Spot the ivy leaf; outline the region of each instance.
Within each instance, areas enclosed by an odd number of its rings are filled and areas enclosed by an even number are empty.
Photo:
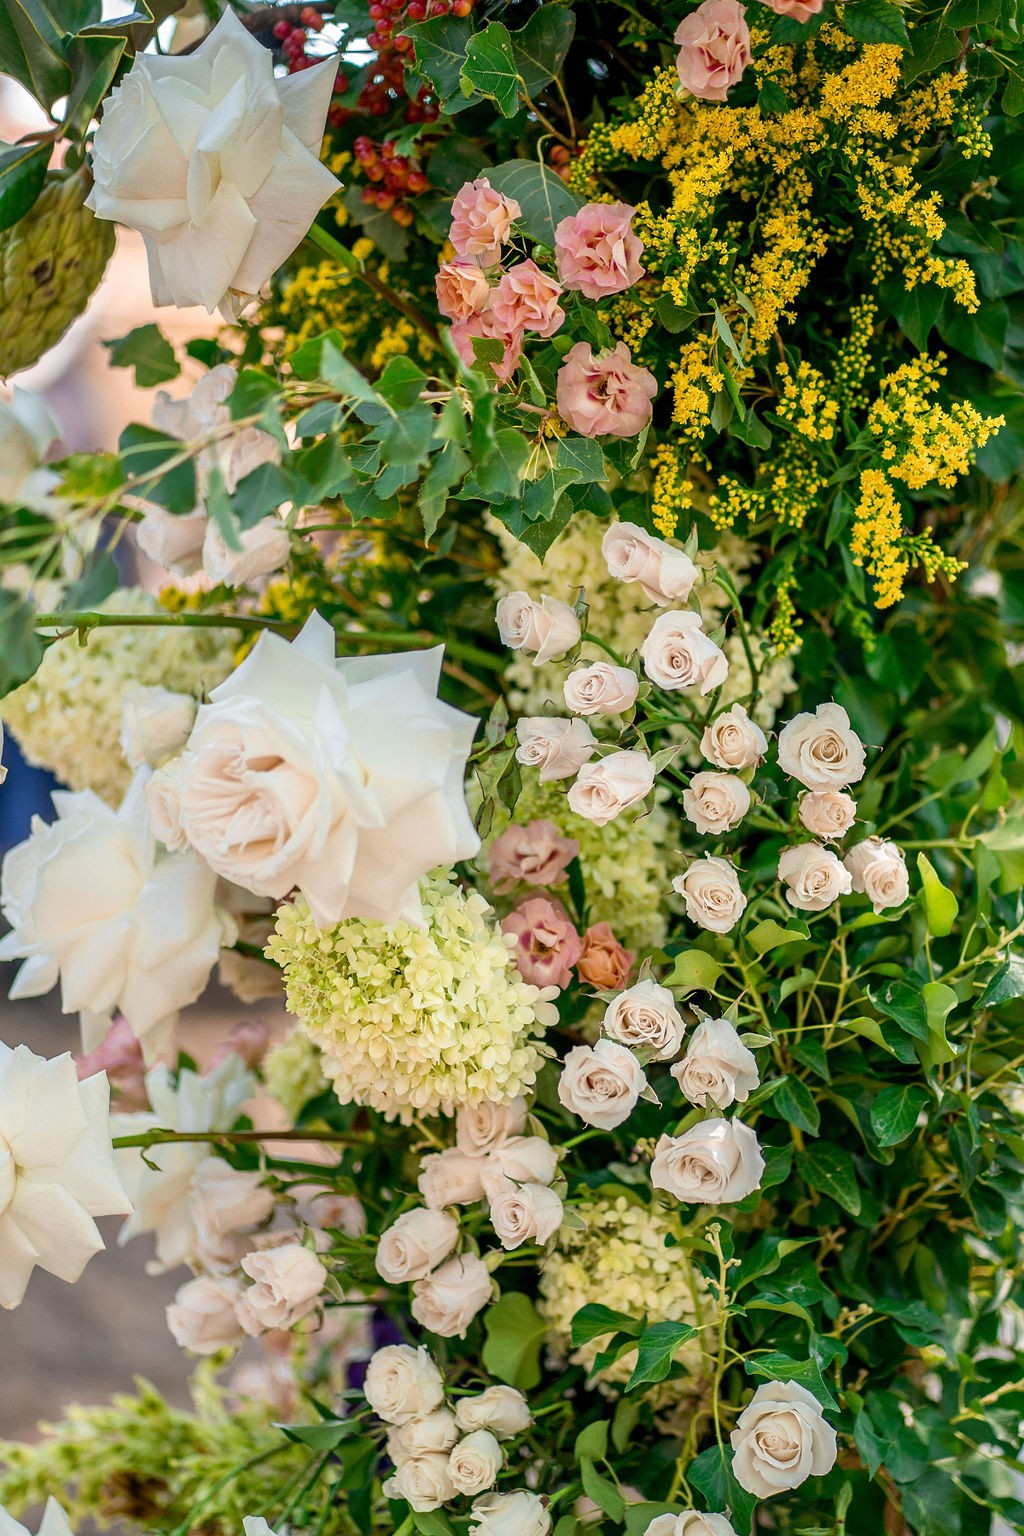
[[[1024,995],[1024,956],[1011,953],[990,978],[978,1002],[978,1008],[988,1008],[995,1007]]]
[[[0,697],[4,696],[33,676],[43,658],[44,646],[34,626],[34,610],[27,601],[19,598],[8,598],[0,604]]]
[[[545,4],[536,10],[525,26],[510,36],[516,66],[522,82],[522,88],[526,96],[533,97],[561,71],[575,32],[575,16],[572,10],[563,5]]]
[[[844,1149],[831,1142],[819,1142],[797,1153],[798,1169],[812,1189],[832,1199],[851,1215],[857,1216],[861,1209],[862,1199],[852,1158]]]
[[[771,1112],[811,1135],[817,1135],[820,1124],[820,1111],[810,1091],[801,1079],[793,1077],[783,1079],[771,1103]]]
[[[472,475],[468,478],[463,494],[467,498],[480,499],[488,501],[506,500],[520,495],[522,481],[530,456],[530,445],[521,431],[509,426],[494,433],[493,441],[486,455],[474,468]]]
[[[474,32],[469,19],[460,19],[450,14],[403,26],[402,31],[414,40],[417,71],[427,77],[434,86],[443,103],[458,93],[460,75],[467,56],[467,49]]]
[[[484,1318],[485,1338],[482,1354],[483,1366],[499,1380],[522,1391],[528,1391],[541,1381],[540,1353],[546,1334],[546,1323],[527,1296],[519,1292],[505,1292],[489,1309]]]
[[[596,1420],[584,1428],[576,1437],[574,1448],[574,1457],[579,1460],[585,1457],[593,1461],[603,1460],[607,1454],[609,1430],[607,1420]]]
[[[696,1335],[697,1330],[689,1325],[664,1320],[649,1327],[639,1336],[637,1361],[625,1389],[626,1393],[644,1384],[660,1382],[668,1376],[674,1363],[675,1354],[680,1345]]]
[[[427,542],[432,538],[444,513],[449,495],[465,474],[470,464],[468,456],[460,446],[449,442],[434,458],[420,488],[419,506]]]
[[[877,990],[867,989],[872,1003],[883,1015],[894,1020],[906,1033],[919,1040],[926,1040],[928,1036],[928,1026],[926,1010],[919,984],[915,986],[907,981],[895,979],[887,982]]]
[[[917,866],[921,878],[924,909],[929,933],[936,937],[947,937],[952,931],[960,909],[955,894],[943,884],[931,863],[923,852],[917,854]]]
[[[895,44],[906,48],[910,41],[905,21],[899,8],[885,0],[857,0],[844,6],[843,24],[850,35],[859,41],[870,44]]]
[[[745,936],[746,941],[751,947],[757,957],[777,947],[809,938],[810,931],[806,924],[798,920],[793,924],[785,927],[772,918],[766,918],[757,924]]]
[[[488,173],[491,185],[507,197],[520,203],[521,215],[517,223],[529,238],[553,249],[555,226],[564,218],[574,215],[582,205],[581,201],[551,169],[537,161],[527,160],[512,160],[500,164]]]
[[[699,1454],[686,1470],[687,1481],[704,1495],[711,1510],[730,1511],[738,1531],[749,1531],[757,1500],[739,1485],[733,1473],[730,1453],[721,1445],[716,1444]]]
[[[465,60],[460,76],[460,87],[466,97],[477,91],[495,101],[503,117],[509,118],[515,115],[519,104],[519,76],[513,54],[510,35],[503,23],[494,20],[481,32],[472,36],[467,44]]]
[[[882,1090],[871,1105],[870,1116],[872,1128],[880,1146],[894,1146],[907,1139],[915,1129],[920,1112],[929,1099],[928,1091],[922,1085],[891,1086]]]
[[[580,1462],[580,1470],[581,1480],[585,1494],[606,1514],[617,1523],[621,1523],[625,1515],[626,1507],[625,1500],[615,1483],[609,1478],[600,1473],[589,1458],[583,1457]]]
[[[9,228],[30,210],[42,189],[52,147],[50,142],[10,146],[0,150],[0,230]]]
[[[641,1331],[642,1324],[628,1315],[598,1303],[590,1303],[579,1309],[573,1317],[571,1325],[571,1343],[575,1349],[595,1338],[613,1332],[623,1332],[635,1335]]]
[[[667,987],[677,989],[685,993],[696,990],[711,992],[717,980],[722,973],[722,967],[713,956],[699,949],[685,950],[676,956],[672,971],[666,978],[664,983]]]
[[[744,1368],[748,1375],[762,1376],[768,1379],[784,1382],[794,1381],[808,1388],[826,1408],[836,1411],[840,1406],[823,1378],[818,1363],[813,1359],[797,1360],[781,1352],[773,1351],[766,1354],[749,1357],[744,1361]]]
[[[102,343],[109,351],[109,364],[114,367],[130,367],[134,369],[135,383],[141,388],[148,388],[177,378],[180,370],[172,345],[163,335],[155,323],[134,328],[123,337]]]

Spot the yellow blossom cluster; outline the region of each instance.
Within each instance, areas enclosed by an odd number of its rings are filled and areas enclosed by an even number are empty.
[[[651,519],[655,528],[666,538],[671,538],[678,528],[680,515],[690,510],[693,504],[693,483],[689,476],[689,467],[687,457],[672,445],[666,443],[659,446],[652,455],[651,464],[654,476],[651,497]]]
[[[834,438],[839,411],[839,402],[832,393],[832,387],[821,372],[805,360],[800,360],[794,372],[785,361],[776,366],[776,376],[782,388],[781,396],[775,407],[776,413],[780,418],[792,424],[797,433],[813,442],[829,442]]]
[[[312,263],[299,266],[286,283],[269,317],[282,324],[287,340],[287,351],[291,353],[308,340],[334,328],[341,333],[347,350],[366,355],[367,366],[379,372],[393,356],[408,354],[423,364],[436,352],[428,338],[404,317],[389,313],[385,319],[380,306],[367,302],[366,290],[353,273],[326,256]],[[360,261],[367,261],[376,250],[369,239],[359,238],[351,249]],[[380,263],[375,271],[384,283],[389,279],[388,263]]]
[[[933,482],[950,489],[969,468],[972,456],[1005,421],[1001,416],[986,417],[966,401],[955,400],[944,406],[935,399],[944,373],[942,353],[934,357],[922,353],[880,381],[878,396],[867,411],[867,428],[879,441],[879,454],[890,475],[916,491]]]
[[[927,581],[934,581],[941,574],[952,580],[967,566],[934,544],[930,529],[914,535],[904,532],[902,509],[891,482],[883,470],[867,469],[861,473],[850,547],[855,565],[865,568],[874,583],[876,608],[885,609],[897,603],[903,596],[905,580],[913,567],[920,566]]]

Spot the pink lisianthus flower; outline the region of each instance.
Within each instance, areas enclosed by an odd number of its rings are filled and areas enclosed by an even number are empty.
[[[493,310],[488,308],[452,325],[450,331],[452,342],[460,357],[467,366],[472,366],[476,361],[476,356],[472,343],[473,337],[499,340],[503,346],[503,356],[490,364],[499,383],[505,384],[510,380],[522,356],[523,344],[523,331],[506,332],[496,322]]]
[[[636,209],[622,203],[607,204],[591,203],[559,223],[555,231],[555,254],[559,278],[565,288],[580,291],[586,298],[597,299],[626,290],[638,281],[644,270],[639,261],[644,244],[632,230],[631,221]]]
[[[543,337],[552,336],[564,322],[565,312],[558,304],[561,288],[557,281],[542,271],[533,260],[526,260],[506,271],[499,281],[492,303],[495,324],[508,334],[528,329]]]
[[[778,14],[790,17],[801,24],[822,11],[824,0],[763,0],[769,7]]]
[[[502,930],[516,938],[515,962],[524,980],[539,987],[554,986],[561,990],[568,986],[572,976],[572,969],[579,958],[582,948],[580,936],[561,903],[545,897],[532,897],[523,902],[501,921]]]
[[[510,826],[492,843],[489,853],[489,870],[492,887],[499,893],[511,889],[517,882],[546,887],[559,883],[564,877],[568,864],[579,854],[579,844],[576,840],[562,836],[557,827],[548,820],[534,820],[527,824]]]
[[[453,200],[449,237],[458,257],[484,268],[495,265],[500,259],[501,247],[508,239],[513,221],[521,216],[521,208],[516,200],[507,198],[491,187],[489,180],[485,177],[464,184]]]
[[[724,103],[730,87],[741,79],[751,59],[750,36],[745,17],[745,8],[735,0],[703,0],[696,10],[685,17],[678,27],[673,40],[681,47],[677,59],[677,68],[683,88],[698,99]]]
[[[629,349],[623,341],[607,351],[595,355],[589,343],[579,342],[567,352],[557,377],[556,398],[559,413],[571,428],[585,437],[604,435],[627,437],[636,436],[651,421],[653,397],[657,394],[657,382],[648,370],[633,364]]]

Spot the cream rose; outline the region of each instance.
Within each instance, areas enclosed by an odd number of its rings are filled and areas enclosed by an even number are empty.
[[[909,882],[904,853],[894,842],[877,837],[869,837],[846,853],[843,863],[851,878],[853,891],[868,896],[876,914],[890,908],[899,906],[909,898]]]
[[[423,1278],[453,1251],[459,1236],[459,1223],[447,1212],[439,1209],[421,1208],[405,1212],[379,1237],[374,1266],[387,1284],[397,1285]]]
[[[638,686],[636,674],[628,667],[598,661],[571,673],[565,681],[563,689],[566,706],[577,715],[609,715],[620,714],[631,708],[636,701]]]
[[[242,301],[258,292],[306,234],[317,212],[340,186],[318,157],[336,74],[333,58],[304,73],[278,81],[271,52],[252,36],[229,8],[206,39],[187,57],[137,52],[131,69],[107,99],[92,150],[93,186],[86,203],[98,216],[140,231],[146,244],[154,304],[199,305],[233,319]]]
[[[734,704],[727,710],[718,715],[705,727],[701,741],[701,753],[719,769],[737,771],[755,768],[765,759],[768,745],[765,734],[741,704]]]
[[[850,795],[838,790],[808,791],[801,794],[798,809],[799,818],[803,826],[815,836],[828,840],[841,838],[855,824],[857,804]]]
[[[650,1051],[655,1060],[670,1060],[681,1049],[685,1027],[672,993],[649,978],[645,978],[614,997],[605,1010],[602,1027],[608,1037],[633,1050]]]
[[[567,795],[570,810],[599,826],[605,825],[631,806],[641,803],[654,786],[655,770],[652,760],[643,753],[635,750],[615,751],[596,762],[583,765]]]
[[[490,1493],[476,1500],[471,1511],[470,1536],[547,1536],[551,1529],[551,1519],[545,1500],[540,1496],[526,1490],[518,1490],[510,1493]]]
[[[181,822],[181,780],[183,764],[179,757],[168,762],[148,779],[143,788],[151,835],[171,853],[182,853],[190,847]]]
[[[447,1206],[472,1204],[484,1197],[483,1176],[485,1161],[483,1156],[470,1155],[457,1148],[449,1148],[440,1153],[429,1154],[423,1158],[418,1179],[418,1187],[428,1207],[439,1209]]]
[[[416,1512],[428,1512],[439,1508],[455,1496],[457,1491],[450,1475],[447,1454],[426,1454],[405,1460],[382,1485],[385,1496],[392,1499],[404,1499]]]
[[[432,1413],[444,1403],[444,1388],[439,1370],[425,1348],[406,1345],[388,1345],[378,1350],[372,1355],[367,1368],[363,1389],[367,1402],[380,1419],[391,1425],[403,1425]]]
[[[520,1095],[505,1104],[498,1104],[487,1101],[458,1107],[456,1114],[456,1144],[459,1150],[468,1155],[478,1155],[493,1151],[510,1137],[519,1137],[525,1128],[528,1115],[527,1101]]]
[[[412,1316],[424,1327],[442,1337],[463,1336],[475,1316],[490,1301],[493,1288],[490,1273],[483,1261],[475,1255],[467,1254],[450,1260],[413,1285]]]
[[[251,1253],[241,1260],[241,1269],[254,1283],[244,1293],[238,1304],[239,1321],[246,1332],[255,1335],[268,1330],[286,1329],[307,1315],[316,1307],[327,1280],[327,1271],[317,1255],[298,1243],[294,1242],[277,1247]]]
[[[630,1116],[646,1084],[645,1074],[636,1056],[624,1046],[613,1040],[601,1039],[593,1046],[577,1046],[570,1050],[564,1060],[558,1084],[559,1101],[586,1124],[606,1130],[614,1129]]]
[[[586,720],[537,717],[523,717],[516,724],[518,744],[516,759],[522,766],[538,766],[540,784],[572,777],[593,756],[598,745]]]
[[[684,551],[650,534],[636,524],[613,521],[602,539],[602,553],[610,575],[621,582],[637,582],[650,602],[657,604],[686,602],[699,574],[698,568]]]
[[[284,566],[288,561],[290,550],[290,536],[287,528],[280,518],[274,515],[263,519],[250,528],[241,530],[239,534],[240,548],[236,550],[229,546],[217,524],[211,520],[204,536],[203,551],[203,567],[212,582],[232,588],[242,587]]]
[[[849,871],[835,853],[815,842],[785,848],[779,856],[778,877],[786,887],[786,900],[796,909],[806,911],[822,911],[852,889],[852,878]]]
[[[459,1428],[466,1433],[481,1429],[490,1429],[498,1439],[507,1439],[525,1431],[533,1420],[527,1401],[522,1393],[510,1386],[494,1385],[477,1395],[460,1398],[456,1404],[455,1417]]]
[[[651,682],[668,691],[697,687],[703,696],[722,685],[728,676],[729,666],[725,654],[705,635],[701,616],[689,610],[666,612],[657,618],[640,648],[640,654],[645,673]]]
[[[199,1276],[180,1287],[166,1313],[168,1328],[179,1346],[199,1355],[211,1355],[223,1349],[237,1347],[245,1341],[246,1334],[238,1319],[236,1308],[244,1290],[236,1279],[224,1276]]]
[[[579,643],[582,631],[577,615],[566,603],[544,594],[538,603],[522,590],[504,595],[497,604],[496,619],[501,642],[511,649],[534,653],[533,665],[538,666],[564,655]]]
[[[180,576],[190,576],[202,570],[202,551],[209,520],[205,510],[199,509],[187,514],[173,515],[154,507],[147,507],[142,520],[136,527],[136,542],[146,557],[164,569]]]
[[[389,1429],[387,1440],[387,1453],[397,1467],[412,1458],[434,1453],[447,1453],[460,1437],[454,1413],[446,1406]]]
[[[502,1467],[503,1459],[501,1448],[494,1434],[486,1429],[481,1428],[471,1432],[452,1449],[449,1458],[449,1472],[453,1483],[458,1491],[464,1495],[472,1497],[492,1487]]]
[[[492,1180],[488,1191],[490,1220],[501,1246],[507,1250],[515,1249],[528,1242],[543,1245],[557,1232],[561,1224],[563,1208],[561,1199],[553,1190],[540,1183],[518,1183],[504,1177],[499,1180]]]
[[[422,920],[417,880],[429,870],[473,855],[480,845],[465,803],[463,771],[476,726],[471,718],[436,698],[442,650],[335,661],[335,631],[315,612],[293,643],[264,632],[250,654],[200,710],[181,763],[180,822],[190,844],[216,873],[255,894],[279,899],[298,886],[321,927],[351,917]]]
[[[664,1135],[659,1139],[651,1167],[651,1184],[686,1203],[721,1204],[739,1202],[759,1187],[765,1164],[755,1133],[737,1119],[712,1118],[699,1123],[678,1137]]]
[[[156,685],[135,687],[125,692],[122,701],[120,742],[127,762],[134,769],[145,765],[156,767],[179,750],[185,744],[195,720],[197,704],[193,697]]]
[[[743,1045],[733,1025],[725,1019],[703,1019],[690,1037],[684,1058],[670,1069],[685,1097],[692,1103],[701,1107],[712,1105],[721,1110],[736,1102],[744,1102],[759,1083],[757,1063],[753,1053]]]
[[[730,774],[707,771],[701,771],[693,775],[682,796],[684,813],[700,834],[717,835],[728,831],[737,826],[750,809],[751,799],[749,791],[742,779]]]
[[[677,1515],[668,1513],[657,1517],[647,1526],[644,1536],[738,1536],[734,1528],[725,1515],[689,1510]]]
[[[784,772],[811,790],[839,790],[862,779],[865,770],[865,748],[851,727],[846,711],[833,701],[818,706],[815,713],[800,713],[779,732],[777,751],[779,765]]]
[[[514,1136],[507,1139],[492,1149],[487,1158],[489,1169],[496,1169],[502,1177],[521,1183],[550,1184],[555,1177],[558,1161],[558,1149],[541,1137]],[[484,1179],[486,1189],[489,1172],[485,1170]]]
[[[751,1401],[740,1415],[730,1436],[733,1453],[733,1472],[742,1487],[760,1499],[800,1486],[810,1475],[823,1476],[835,1465],[837,1450],[836,1431],[825,1421],[821,1406],[811,1392],[797,1382],[770,1382],[758,1387]]]
[[[707,856],[693,861],[683,875],[675,877],[672,882],[672,889],[684,898],[687,917],[700,927],[718,933],[730,932],[740,919],[747,904],[747,899],[740,886],[734,867],[725,859],[715,856]]]

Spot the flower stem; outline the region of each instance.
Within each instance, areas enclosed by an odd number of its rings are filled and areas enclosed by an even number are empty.
[[[308,232],[306,238],[351,273],[355,278],[373,291],[414,324],[438,347],[442,345],[440,336],[435,326],[416,306],[406,300],[373,272],[365,269],[362,262],[353,253],[319,224],[314,223]]]

